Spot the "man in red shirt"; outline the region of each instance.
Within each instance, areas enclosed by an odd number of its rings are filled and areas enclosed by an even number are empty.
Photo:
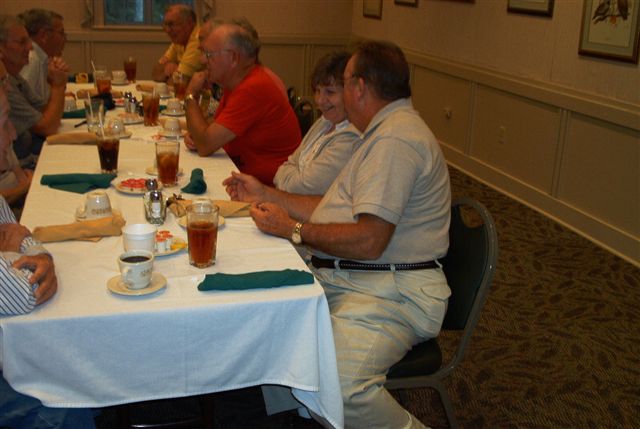
[[[201,41],[202,61],[207,67],[207,71],[195,74],[188,86],[185,104],[188,129],[195,149],[202,156],[208,156],[223,147],[240,171],[255,176],[263,183],[271,185],[277,169],[299,145],[301,136],[297,119],[282,88],[282,82],[267,68],[258,63],[260,44],[249,22],[211,23],[212,29]],[[204,88],[209,87],[212,82],[222,86],[223,95],[212,122],[208,123],[199,107],[197,94]]]

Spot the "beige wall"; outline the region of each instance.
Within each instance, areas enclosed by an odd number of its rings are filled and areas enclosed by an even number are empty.
[[[579,56],[578,49],[582,15],[583,0],[556,0],[552,18],[507,13],[507,0],[478,0],[474,3],[447,1],[420,0],[417,8],[403,7],[394,4],[392,0],[383,0],[382,21],[362,17],[362,0],[354,0],[352,33],[358,36],[389,39],[394,41],[404,48],[430,55],[498,71],[505,73],[629,102],[640,104],[640,73],[637,65]]]

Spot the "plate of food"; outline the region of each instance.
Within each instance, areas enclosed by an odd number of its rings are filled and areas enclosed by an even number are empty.
[[[188,247],[187,242],[182,238],[174,236],[170,231],[166,230],[159,230],[156,235],[155,248],[155,256],[165,256],[174,254],[180,252]]]
[[[119,182],[115,185],[116,190],[126,194],[142,195],[147,191],[146,184],[146,178],[129,178],[123,180]],[[158,182],[158,189],[162,189],[162,184]]]

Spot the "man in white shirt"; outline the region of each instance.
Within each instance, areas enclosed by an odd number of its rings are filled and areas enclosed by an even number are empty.
[[[62,16],[55,12],[42,9],[31,9],[21,13],[18,17],[23,20],[33,45],[33,49],[29,55],[29,63],[20,71],[20,75],[26,80],[34,91],[38,95],[45,101],[49,100],[50,90],[47,80],[49,60],[57,62],[64,71],[68,72],[69,68],[61,57],[66,41],[66,36]]]

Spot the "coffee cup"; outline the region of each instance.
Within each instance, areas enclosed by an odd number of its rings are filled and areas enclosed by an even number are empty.
[[[164,127],[163,125],[165,135],[174,136],[181,136],[181,130],[179,120],[176,118],[167,118],[164,122]]]
[[[65,96],[64,103],[64,112],[68,112],[72,111],[77,110],[76,100],[75,97],[69,96]]]
[[[77,215],[78,219],[97,219],[107,217],[112,215],[112,210],[109,197],[105,191],[95,190],[86,195],[84,206],[78,210]]]
[[[112,71],[112,79],[114,83],[127,83],[127,78],[126,74],[124,70],[116,70]]]
[[[161,96],[166,96],[168,93],[168,87],[166,83],[164,82],[159,82],[161,83],[156,83],[155,89],[156,93],[160,95]]]
[[[167,112],[170,113],[175,114],[182,113],[183,111],[182,106],[180,100],[176,99],[177,98],[172,98],[167,101]]]
[[[157,227],[154,225],[144,223],[146,224],[133,224],[127,225],[122,229],[123,235],[123,243],[125,251],[142,250],[153,252],[155,249],[155,240],[157,231]]]
[[[148,286],[151,281],[153,271],[154,255],[152,252],[144,250],[131,250],[121,254],[118,258],[118,264],[121,275],[121,281],[128,289],[142,289]]]
[[[115,136],[120,136],[126,133],[126,129],[123,120],[119,118],[114,118],[109,121],[105,129],[105,133]]]

